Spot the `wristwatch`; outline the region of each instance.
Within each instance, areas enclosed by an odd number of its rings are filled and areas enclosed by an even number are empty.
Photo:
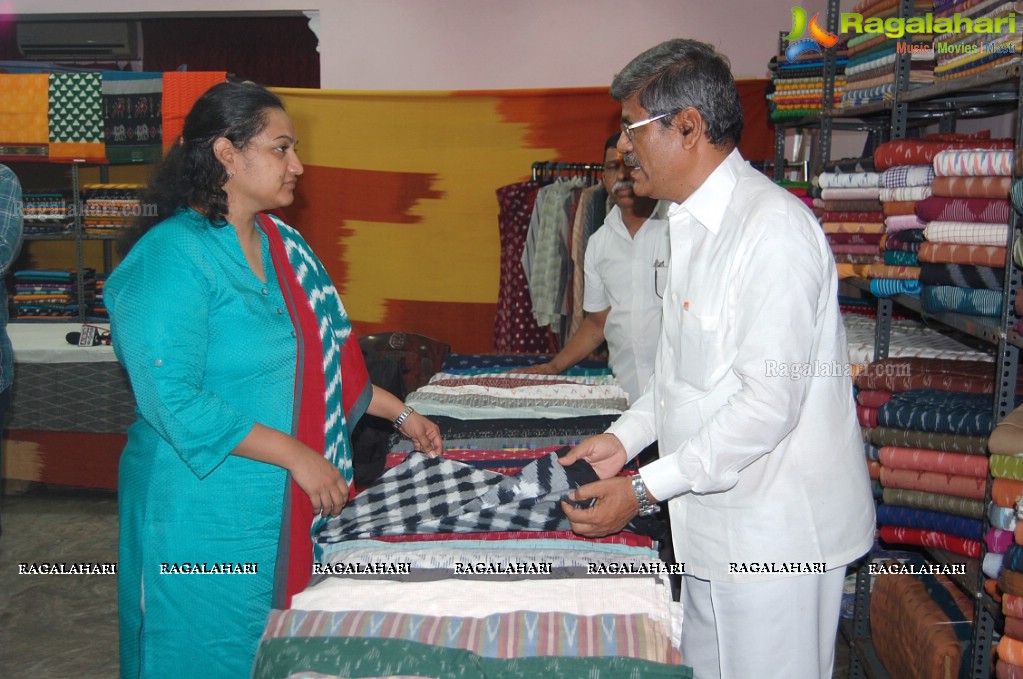
[[[640,475],[636,474],[631,479],[632,487],[639,506],[639,516],[649,516],[657,513],[659,508],[657,504],[652,503],[648,494],[647,489]]]

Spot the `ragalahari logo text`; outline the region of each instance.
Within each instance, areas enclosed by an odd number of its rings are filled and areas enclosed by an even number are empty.
[[[807,23],[807,13],[802,7],[791,7],[792,21],[791,31],[784,39],[790,43],[784,52],[788,61],[793,61],[803,54],[809,52],[823,53],[823,49],[832,47],[838,42],[839,37],[821,27],[818,22],[819,14],[815,14]],[[809,32],[809,38],[802,38],[807,31]]]

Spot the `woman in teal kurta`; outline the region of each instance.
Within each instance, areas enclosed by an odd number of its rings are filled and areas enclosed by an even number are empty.
[[[351,475],[345,422],[314,450],[296,430],[298,419],[296,372],[304,330],[294,322],[295,290],[280,282],[288,261],[275,261],[270,252],[284,235],[288,250],[311,260],[318,292],[337,298],[318,261],[294,230],[257,213],[290,204],[302,166],[295,152],[295,132],[278,98],[262,87],[224,82],[201,97],[185,121],[184,134],[155,175],[148,197],[160,214],[138,224],[124,260],[111,275],[104,290],[117,356],[129,373],[137,404],[137,421],[131,426],[119,470],[119,598],[122,677],[247,677],[269,609],[282,533],[282,517],[296,499],[288,492],[290,476],[301,500],[321,517],[338,514],[347,498]],[[362,409],[393,420],[403,413],[401,430],[424,449],[439,454],[441,443],[436,427],[386,392],[366,385]],[[308,306],[331,327],[345,328],[324,340],[326,354],[341,346],[351,329],[339,299],[332,305]],[[343,379],[337,367],[325,382],[340,387]]]

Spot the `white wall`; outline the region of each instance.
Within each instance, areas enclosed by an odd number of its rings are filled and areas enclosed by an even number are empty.
[[[767,77],[767,62],[776,51],[778,34],[789,29],[791,0],[717,0],[710,2],[691,0],[427,0],[178,0],[172,5],[165,0],[0,0],[0,14],[40,15],[107,13],[141,14],[173,12],[200,15],[205,12],[295,10],[319,10],[320,21],[321,86],[326,89],[379,90],[507,89],[604,86],[634,55],[671,37],[690,37],[713,43],[729,57],[737,77]],[[801,3],[810,12],[825,5],[824,0]]]

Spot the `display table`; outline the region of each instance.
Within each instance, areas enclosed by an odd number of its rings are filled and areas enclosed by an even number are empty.
[[[66,334],[82,330],[78,323],[14,323],[7,326],[14,352],[14,380],[11,409],[4,451],[2,477],[7,478],[95,488],[116,489],[118,458],[126,440],[125,432],[134,419],[134,401],[126,373],[118,362],[110,346],[79,347],[66,342]]]

